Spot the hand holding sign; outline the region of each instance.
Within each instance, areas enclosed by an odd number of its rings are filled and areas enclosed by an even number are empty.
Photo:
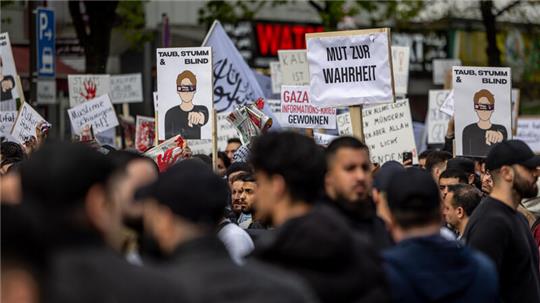
[[[504,138],[503,134],[499,131],[487,130],[485,136],[486,140],[486,144],[489,146],[493,144],[501,142]]]

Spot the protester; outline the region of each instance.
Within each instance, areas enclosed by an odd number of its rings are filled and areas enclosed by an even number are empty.
[[[217,234],[219,238],[224,244],[232,259],[236,264],[240,265],[244,264],[245,258],[247,256],[252,252],[254,248],[254,244],[252,239],[250,235],[243,229],[236,224],[232,222],[229,218],[224,217],[219,223],[218,228],[218,232]],[[227,215],[227,212],[224,214]]]
[[[233,162],[233,157],[235,153],[242,145],[242,143],[240,139],[238,138],[232,138],[227,141],[227,145],[225,149],[225,153],[229,159],[230,162]]]
[[[22,146],[14,142],[5,141],[0,144],[0,175],[5,175],[9,171],[10,167],[16,163],[23,161],[26,157]]]
[[[441,195],[441,199],[444,200],[448,192],[448,187],[452,185],[460,184],[467,184],[468,180],[466,174],[461,170],[454,168],[447,169],[439,175],[439,187]]]
[[[242,215],[242,204],[241,199],[243,187],[242,189],[243,184],[242,177],[248,173],[241,173],[231,178],[231,214],[227,217],[237,224],[240,218],[242,222],[246,219]]]
[[[245,174],[245,175],[238,179],[242,182],[242,186],[240,198],[240,203],[243,215],[244,215],[243,219],[240,219],[239,226],[244,229],[248,229],[251,224],[255,221],[255,202],[256,198],[257,184],[253,175],[249,174]]]
[[[523,215],[516,211],[521,199],[535,197],[538,191],[536,183],[538,178],[538,168],[540,164],[540,157],[535,155],[525,143],[519,140],[509,140],[494,145],[490,150],[486,159],[486,169],[488,169],[493,180],[493,188],[489,196],[480,203],[469,220],[464,234],[467,244],[483,252],[491,258],[495,264],[500,278],[500,294],[503,302],[540,302],[540,289],[538,248],[533,238],[526,220]]]
[[[388,184],[388,203],[391,214],[393,238],[399,243],[394,247],[384,251],[385,268],[391,287],[392,302],[498,302],[497,277],[494,265],[487,257],[466,247],[461,247],[457,242],[444,239],[439,233],[441,221],[440,197],[438,188],[431,175],[414,167],[404,171],[396,173]],[[403,186],[403,180],[407,180],[407,186]]]
[[[477,185],[478,176],[476,175],[475,166],[475,161],[464,157],[457,157],[448,160],[446,169],[454,169],[459,170],[465,173],[467,179],[466,184]]]
[[[489,195],[489,194],[493,188],[493,181],[490,173],[488,172],[483,172],[480,178],[481,180],[481,190],[485,195]]]
[[[387,297],[384,276],[377,256],[369,245],[355,237],[349,226],[335,209],[326,205],[314,206],[323,189],[326,168],[324,152],[312,139],[295,133],[286,132],[282,133],[269,133],[261,136],[254,144],[252,152],[252,162],[256,173],[257,187],[257,211],[276,228],[273,234],[257,245],[253,254],[255,258],[299,275],[313,288],[322,302],[384,302]]]
[[[222,152],[218,152],[217,165],[216,169],[217,169],[216,173],[221,177],[224,177],[226,174],[226,172],[231,163],[230,160],[226,154],[227,153]]]
[[[481,192],[472,185],[464,184],[457,184],[448,186],[448,192],[443,199],[443,213],[445,221],[451,226],[458,235],[458,240],[462,237],[469,219],[475,209],[479,204],[482,197]]]
[[[425,169],[432,174],[434,179],[438,184],[439,178],[441,173],[446,169],[447,161],[452,158],[452,154],[445,151],[433,151],[427,156],[426,160]]]
[[[242,173],[252,172],[252,169],[248,163],[244,162],[235,162],[230,165],[226,172],[226,177],[229,183],[230,188],[232,185],[231,180],[233,180],[235,176],[236,176]]]
[[[373,199],[377,207],[377,215],[385,221],[387,228],[391,222],[390,217],[390,213],[388,208],[387,195],[388,184],[395,173],[402,171],[405,169],[399,162],[395,161],[389,161],[384,164],[381,167],[374,176],[373,188],[372,193]]]
[[[159,177],[157,181],[145,189],[146,197],[144,204],[145,228],[150,239],[154,240],[162,255],[163,264],[160,268],[176,281],[177,285],[186,289],[185,294],[194,302],[313,302],[308,289],[299,281],[287,274],[253,264],[239,267],[231,260],[223,244],[214,233],[226,204],[228,191],[226,182],[213,173],[211,169],[199,162],[192,160],[185,160],[173,166]]]
[[[375,205],[371,196],[372,190],[373,178],[371,169],[372,165],[370,160],[368,147],[363,143],[357,139],[352,137],[341,137],[331,142],[326,150],[327,172],[325,178],[325,184],[326,200],[342,214],[348,219],[348,222],[356,232],[368,236],[376,249],[380,250],[388,247],[392,245],[391,238],[386,228],[383,220],[377,216]]]
[[[64,143],[57,143],[42,146],[21,168],[21,180],[23,191],[23,204],[34,208],[40,215],[40,228],[41,238],[47,239],[47,251],[42,252],[47,256],[47,269],[44,290],[44,302],[179,302],[184,300],[181,288],[164,275],[145,267],[135,266],[128,263],[112,248],[117,248],[121,232],[121,211],[116,199],[110,199],[115,189],[112,185],[119,176],[115,174],[113,163],[105,156],[85,145]]]
[[[426,165],[427,156],[433,151],[431,150],[426,150],[422,152],[418,155],[419,166],[421,169],[425,169],[425,163]]]

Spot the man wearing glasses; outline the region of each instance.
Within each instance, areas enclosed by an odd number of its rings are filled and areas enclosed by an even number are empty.
[[[474,102],[474,108],[479,119],[478,122],[466,126],[463,131],[463,155],[485,157],[493,144],[498,143],[507,139],[507,130],[503,125],[492,124],[491,120],[494,110],[494,106],[495,100],[493,95],[488,89],[482,89],[474,94],[473,100]]]
[[[196,76],[190,70],[185,70],[177,76],[176,84],[177,86],[177,92],[182,102],[178,107],[174,107],[168,110],[165,116],[165,135],[167,139],[179,134],[185,139],[201,139],[201,127],[205,125],[208,122],[209,114],[207,107],[200,105],[194,105],[192,101],[195,95],[197,82]]]

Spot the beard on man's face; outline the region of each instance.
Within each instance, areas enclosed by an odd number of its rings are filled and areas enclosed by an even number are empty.
[[[532,183],[528,181],[524,178],[518,173],[516,172],[513,186],[514,190],[519,194],[521,198],[533,198],[537,196],[538,192],[538,188],[535,179]]]

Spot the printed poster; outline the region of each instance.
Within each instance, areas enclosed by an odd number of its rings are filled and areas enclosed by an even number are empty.
[[[136,149],[141,152],[144,152],[154,145],[155,133],[155,119],[151,117],[139,116],[137,114],[136,119],[135,146]]]
[[[7,102],[18,98],[18,92],[16,86],[16,82],[17,72],[10,42],[9,35],[7,32],[0,34],[0,83],[1,85],[0,102]]]
[[[283,85],[281,91],[281,106],[280,121],[282,126],[293,128],[308,128],[331,129],[336,129],[336,109],[331,107],[321,108],[312,104],[309,93],[309,86],[291,86]]]

